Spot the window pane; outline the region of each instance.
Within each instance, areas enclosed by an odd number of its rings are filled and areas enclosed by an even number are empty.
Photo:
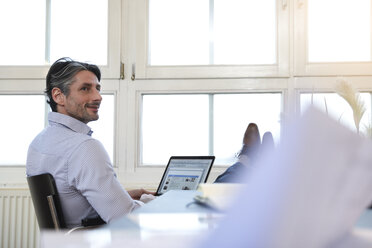
[[[0,3],[0,65],[40,65],[45,64],[45,21],[46,17],[45,12],[45,0],[1,0]]]
[[[276,64],[276,0],[258,0],[254,1],[238,0],[214,0],[214,46],[215,50],[214,59],[214,64]]]
[[[181,65],[204,64],[208,64],[209,58],[209,9],[208,0],[150,0],[149,31],[149,64],[154,65]]]
[[[47,9],[45,0],[2,0],[0,3],[0,32],[1,36],[0,43],[0,65],[41,65],[48,64],[62,57],[70,57],[77,60],[90,62],[101,65],[107,65],[108,15],[108,0],[51,0],[50,44],[45,44],[49,37],[46,28],[49,24],[46,21]]]
[[[308,0],[308,56],[310,62],[332,62],[371,61],[371,52],[370,48],[371,44],[371,28],[370,24],[371,12],[370,0],[359,0],[355,1],[341,0]]]
[[[92,137],[102,142],[111,159],[112,163],[114,163],[114,134],[115,112],[115,96],[111,94],[103,94],[102,97],[103,99],[99,111],[99,120],[88,123],[88,125],[92,128],[93,132]]]
[[[165,164],[171,155],[208,155],[208,139],[209,135],[208,131],[209,119],[208,111],[209,105],[208,95],[143,95],[143,101],[142,124],[142,160],[143,164]]]
[[[70,57],[77,60],[84,61],[88,61],[96,64],[103,65],[107,65],[107,48],[108,26],[108,4],[107,0],[51,0],[51,43],[50,60],[53,62],[62,57]]]
[[[336,93],[317,93],[313,94],[309,93],[302,93],[300,98],[301,100],[301,112],[303,112],[312,104],[316,107],[325,112],[332,118],[338,121],[344,125],[355,131],[356,131],[356,127],[355,127],[352,109],[348,103]],[[360,130],[363,134],[366,128],[371,124],[371,93],[361,93],[360,95],[365,104],[366,111],[361,121],[360,126]]]
[[[246,129],[249,123],[253,122],[258,125],[261,137],[262,137],[265,132],[270,131],[273,135],[275,143],[279,143],[280,133],[281,101],[281,93],[253,93],[251,94],[217,94],[214,98],[214,154],[216,158],[215,164],[221,164],[230,165],[235,161],[237,152],[239,152],[242,146],[243,137]]]
[[[45,117],[46,101],[44,95],[0,95],[0,102],[1,106],[12,106],[6,107],[0,109],[0,115],[3,117],[0,123],[0,150],[2,151],[0,159],[0,165],[25,165],[26,161],[28,147],[31,142],[44,127],[45,123]],[[103,102],[100,108],[100,121],[88,123],[94,132],[93,137],[101,141],[112,159],[113,158],[114,116],[114,95],[103,95]],[[24,109],[27,105],[27,110]]]
[[[259,0],[253,1],[237,0],[150,0],[149,29],[149,65],[197,65],[220,64],[276,64],[276,0]]]
[[[196,95],[143,95],[142,131],[142,158],[144,164],[165,164],[171,155],[216,155],[215,164],[230,165],[235,161],[237,152],[241,149],[244,132],[250,122],[255,122],[259,127],[262,136],[265,131],[271,131],[276,142],[278,142],[280,134],[281,94],[277,93],[261,93],[257,94],[212,94],[206,95],[202,94]]]
[[[0,165],[25,165],[29,145],[36,135],[44,128],[45,118],[45,105],[46,103],[44,95],[0,95],[0,106],[4,106],[0,110],[0,115],[3,119],[0,123],[0,149],[1,153],[0,160]]]

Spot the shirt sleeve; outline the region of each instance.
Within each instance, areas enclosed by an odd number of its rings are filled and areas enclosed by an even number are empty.
[[[119,182],[113,169],[108,155],[102,144],[97,140],[93,139],[89,139],[80,144],[80,145],[73,153],[69,159],[68,173],[68,181],[71,187],[73,187],[83,195],[100,216],[100,217],[108,223],[112,220],[127,214],[142,205],[133,200],[128,193]]]

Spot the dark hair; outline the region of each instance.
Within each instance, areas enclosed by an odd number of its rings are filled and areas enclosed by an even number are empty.
[[[50,106],[53,112],[57,112],[57,105],[52,96],[52,88],[59,88],[65,96],[69,95],[70,86],[73,81],[73,79],[78,72],[83,71],[89,71],[95,74],[99,82],[101,79],[101,74],[100,69],[96,65],[75,61],[68,57],[64,57],[59,59],[55,62],[53,64],[50,68],[48,73],[46,77],[46,88],[45,92],[48,98],[47,102]]]

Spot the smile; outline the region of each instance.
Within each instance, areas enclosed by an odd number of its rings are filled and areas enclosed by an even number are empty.
[[[93,110],[94,111],[98,111],[98,110],[100,106],[99,104],[87,104],[86,107]]]

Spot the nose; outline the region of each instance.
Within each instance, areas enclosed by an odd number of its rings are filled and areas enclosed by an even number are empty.
[[[94,99],[92,100],[97,101],[102,101],[102,96],[99,90],[95,89],[94,90]]]

